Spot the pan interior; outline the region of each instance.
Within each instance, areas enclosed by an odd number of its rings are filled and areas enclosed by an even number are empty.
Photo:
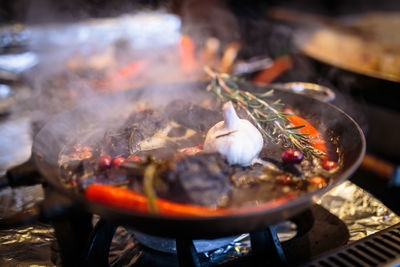
[[[86,105],[67,112],[60,115],[42,129],[34,141],[34,153],[41,156],[38,162],[40,168],[52,185],[66,193],[81,196],[80,191],[66,185],[64,177],[60,176],[59,161],[59,156],[67,144],[75,143],[77,136],[86,140],[94,137],[96,128],[103,135],[102,131],[111,127],[117,127],[124,121],[114,119],[136,108],[135,104],[144,101],[149,108],[164,109],[167,103],[187,98],[196,103],[203,103],[209,100],[209,94],[204,91],[206,83],[190,83],[188,84],[172,84],[117,93],[106,97],[102,97]],[[321,193],[349,176],[359,162],[364,149],[364,143],[362,133],[354,121],[341,111],[332,106],[307,97],[297,95],[276,90],[274,97],[282,99],[285,103],[328,134],[329,139],[336,142],[332,149],[340,151],[335,160],[341,160],[341,166],[339,170],[331,175],[328,186],[322,189],[302,192],[299,199],[310,199],[315,195]],[[275,183],[265,184],[260,183],[255,186],[248,187],[234,192],[236,202],[231,203],[232,207],[238,207],[242,205],[259,205],[284,194],[284,187],[277,188]],[[245,84],[244,87],[258,91],[264,91],[262,87]],[[269,157],[280,157],[279,153],[273,155],[266,151],[262,151]],[[196,97],[192,96],[194,92]]]

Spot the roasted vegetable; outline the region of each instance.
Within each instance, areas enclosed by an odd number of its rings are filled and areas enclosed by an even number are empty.
[[[286,109],[285,112],[286,112],[290,115],[286,115],[287,117],[293,125],[294,127],[303,126],[303,127],[297,129],[298,132],[307,136],[309,141],[313,147],[322,152],[323,155],[321,155],[322,158],[326,157],[328,151],[327,150],[325,142],[322,136],[314,126],[313,126],[307,121],[299,116],[295,115],[291,110]]]
[[[295,193],[290,193],[282,197],[273,200],[258,206],[246,207],[234,210],[219,208],[211,208],[199,206],[182,204],[177,203],[162,199],[157,199],[156,203],[158,212],[158,214],[167,216],[190,217],[208,217],[229,215],[252,212],[255,212],[279,206],[297,197]],[[92,184],[85,190],[85,197],[88,201],[128,211],[143,213],[149,213],[149,206],[147,198],[142,194],[129,190],[108,185]]]

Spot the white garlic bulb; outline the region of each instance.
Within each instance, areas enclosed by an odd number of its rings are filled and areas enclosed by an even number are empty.
[[[223,107],[224,121],[219,122],[212,127],[208,132],[204,144],[204,149],[208,152],[218,152],[226,157],[230,166],[235,164],[243,166],[248,166],[252,164],[253,160],[255,160],[263,147],[263,139],[261,134],[255,126],[247,120],[241,119],[238,116],[231,102],[227,102]]]

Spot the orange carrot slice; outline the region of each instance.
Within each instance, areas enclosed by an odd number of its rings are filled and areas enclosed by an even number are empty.
[[[309,139],[312,146],[317,149],[325,153],[326,157],[328,152],[327,149],[326,144],[322,136],[315,127],[310,124],[309,122],[297,115],[292,114],[294,115],[288,115],[286,116],[294,126],[299,126],[304,125],[304,127],[297,129],[297,133],[298,132],[302,134],[306,134]],[[293,113],[291,110],[287,109],[284,111],[291,114]]]

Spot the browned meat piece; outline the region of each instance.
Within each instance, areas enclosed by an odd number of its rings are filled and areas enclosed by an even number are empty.
[[[106,132],[104,138],[105,144],[104,148],[105,152],[113,157],[122,156],[126,156],[132,154],[136,150],[135,145],[146,138],[150,137],[156,133],[161,128],[165,127],[166,123],[166,119],[160,115],[160,114],[153,110],[148,109],[143,111],[137,112],[132,113],[127,120],[123,125],[126,125],[123,128],[113,129]]]
[[[220,201],[225,201],[231,186],[230,177],[232,171],[225,159],[220,154],[214,153],[210,154],[202,153],[197,153],[199,154],[182,156],[168,163],[168,169],[165,173],[163,179],[168,185],[168,192],[165,192],[169,199],[181,202],[209,206],[216,206],[222,203]],[[162,192],[160,196],[164,195]]]

